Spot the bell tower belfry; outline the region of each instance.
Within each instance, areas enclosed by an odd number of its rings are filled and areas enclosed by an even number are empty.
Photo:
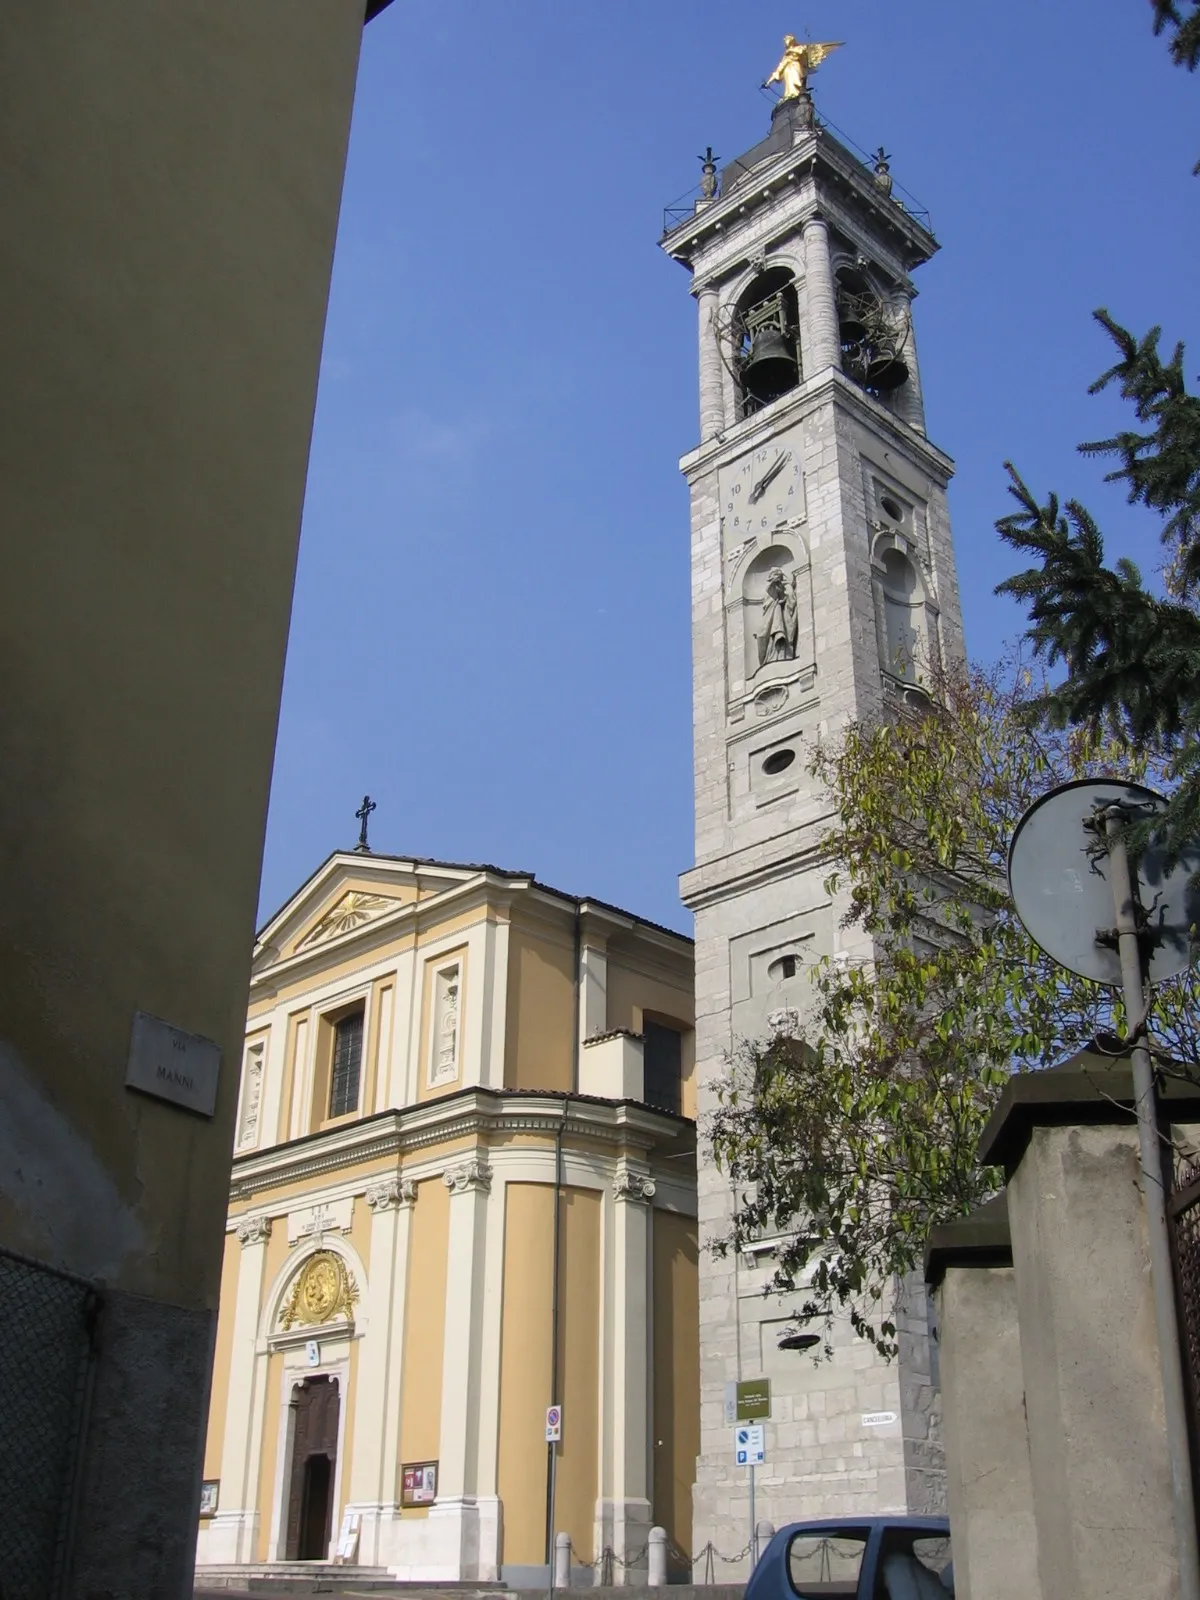
[[[923,667],[963,655],[961,616],[946,498],[953,462],[927,439],[911,313],[911,273],[939,248],[925,219],[895,199],[885,153],[868,166],[818,123],[803,71],[775,107],[766,139],[718,173],[710,149],[699,199],[669,219],[661,247],[689,270],[699,310],[700,443],[680,461],[691,495],[695,816],[695,866],[682,877],[682,898],[695,914],[698,1084],[702,1119],[737,1042],[767,1036],[785,1012],[804,1009],[807,966],[848,946],[819,848],[830,805],[807,774],[806,749],[815,738],[917,692]],[[728,1179],[708,1162],[700,1168],[701,1447],[694,1498],[696,1547],[732,1557],[750,1541],[749,1473],[734,1462],[734,1383],[765,1376],[772,1382],[766,1464],[757,1470],[755,1516],[776,1523],[806,1518],[942,1509],[936,1361],[923,1301],[903,1311],[901,1358],[886,1365],[846,1325],[834,1333],[835,1357],[821,1364],[781,1344],[794,1303],[763,1298],[770,1276],[771,1240],[738,1257],[717,1258],[704,1246],[728,1227],[734,1199]],[[719,1567],[718,1581],[736,1581],[746,1563]]]

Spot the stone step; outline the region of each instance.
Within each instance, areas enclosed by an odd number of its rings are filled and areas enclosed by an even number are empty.
[[[234,1595],[270,1594],[299,1595],[403,1594],[413,1600],[444,1595],[460,1600],[491,1600],[507,1592],[503,1584],[474,1581],[431,1583],[394,1578],[386,1567],[368,1567],[316,1562],[275,1562],[201,1566],[195,1572],[194,1590],[197,1595],[222,1592]]]

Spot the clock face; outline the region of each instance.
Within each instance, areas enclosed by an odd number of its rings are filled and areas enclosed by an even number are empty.
[[[758,447],[729,470],[721,489],[721,511],[727,540],[734,545],[762,534],[803,515],[803,478],[798,437],[785,435]]]

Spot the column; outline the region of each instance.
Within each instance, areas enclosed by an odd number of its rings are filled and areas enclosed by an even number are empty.
[[[840,368],[841,345],[835,292],[830,257],[827,225],[824,218],[814,215],[805,222],[803,232],[807,310],[805,331],[807,338],[802,338],[802,376],[810,379],[830,367]]]
[[[493,1173],[481,1153],[453,1165],[442,1176],[450,1192],[444,1356],[437,1499],[429,1514],[432,1558],[449,1579],[495,1579],[498,1572],[498,1501],[480,1499],[478,1475],[488,1201]]]
[[[417,1189],[414,1181],[393,1174],[367,1189],[365,1199],[372,1214],[366,1305],[368,1331],[359,1348],[354,1407],[354,1443],[348,1508],[361,1514],[359,1560],[365,1564],[387,1564],[388,1527],[396,1522],[397,1484],[397,1451],[399,1438],[403,1339],[407,1303],[410,1225]]]
[[[649,1483],[651,1410],[649,1285],[651,1206],[655,1188],[652,1178],[621,1163],[614,1178],[610,1214],[610,1270],[605,1277],[611,1286],[612,1306],[606,1321],[611,1329],[611,1363],[604,1363],[612,1381],[604,1402],[611,1431],[611,1474],[597,1512],[597,1550],[610,1547],[619,1559],[614,1565],[614,1583],[646,1583],[648,1538],[652,1521]]]
[[[718,329],[719,294],[715,284],[702,284],[697,291],[699,317],[700,441],[704,442],[720,433],[725,423],[722,377],[723,369],[720,352]]]
[[[208,1557],[213,1564],[256,1560],[259,1510],[256,1502],[268,1356],[257,1351],[267,1247],[271,1232],[271,1220],[262,1214],[239,1218],[235,1232],[242,1247],[236,1289],[225,1425],[220,1474],[219,1505],[208,1539]]]
[[[907,337],[903,352],[908,371],[908,378],[898,391],[896,397],[897,411],[912,428],[921,435],[925,434],[925,417],[911,301],[909,300],[899,308],[907,320]]]

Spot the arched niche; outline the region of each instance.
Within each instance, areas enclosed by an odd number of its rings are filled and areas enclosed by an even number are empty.
[[[738,576],[731,641],[746,687],[755,689],[774,678],[792,676],[812,663],[814,656],[813,607],[810,557],[806,540],[797,529],[779,530],[765,536],[766,542],[746,560]]]
[[[361,1303],[367,1282],[364,1262],[349,1241],[339,1235],[326,1235],[289,1258],[277,1275],[264,1301],[260,1326],[260,1339],[273,1345],[311,1338],[329,1337],[333,1333],[361,1333],[366,1325]],[[319,1321],[309,1321],[304,1309],[292,1305],[305,1274],[320,1256],[331,1257],[340,1264],[342,1280],[333,1310]],[[288,1316],[289,1307],[297,1314]]]
[[[876,538],[872,552],[872,581],[875,601],[877,632],[881,665],[885,673],[899,683],[916,684],[928,669],[936,646],[936,611],[911,542],[900,533],[886,532]]]

